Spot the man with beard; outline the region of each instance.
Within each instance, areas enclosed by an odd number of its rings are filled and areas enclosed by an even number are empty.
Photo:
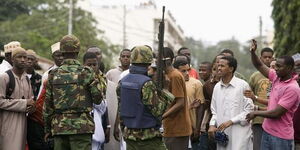
[[[212,117],[210,121],[210,127],[208,131],[210,137],[215,138],[216,131],[223,132],[228,135],[228,142],[226,146],[221,143],[224,141],[217,141],[217,150],[249,150],[253,147],[251,138],[252,134],[251,128],[251,124],[246,121],[245,118],[248,113],[253,110],[253,104],[251,99],[245,98],[243,92],[248,89],[250,89],[249,85],[243,80],[234,76],[234,73],[237,67],[237,63],[236,59],[230,56],[224,56],[219,60],[218,65],[218,73],[222,79],[215,85],[213,92],[211,106]]]
[[[34,111],[35,107],[32,90],[30,83],[25,71],[27,55],[25,50],[20,47],[13,50],[12,55],[13,68],[5,73],[0,75],[0,137],[0,150],[24,150],[26,141],[26,126],[27,122],[26,113],[30,113]]]

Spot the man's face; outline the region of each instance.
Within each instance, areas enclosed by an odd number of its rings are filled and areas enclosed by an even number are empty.
[[[272,69],[276,69],[275,68],[276,61],[274,59],[270,64],[270,68]]]
[[[229,75],[233,73],[233,67],[229,67],[228,62],[228,61],[224,59],[220,59],[218,65],[218,70],[217,74],[221,77],[226,77],[224,76]]]
[[[218,63],[215,63],[212,68],[212,73],[210,74],[214,77],[218,77],[219,76],[218,71]]]
[[[183,55],[188,56],[190,58],[191,57],[191,53],[189,49],[184,49],[180,51],[180,54]]]
[[[84,61],[84,66],[86,66],[91,67],[94,71],[95,72],[97,73],[98,71],[99,66],[98,65],[98,60],[95,58],[89,58],[91,59],[86,59],[85,63]]]
[[[187,81],[189,80],[189,76],[188,71],[190,69],[188,64],[181,66],[179,66],[178,71],[180,71],[182,74],[186,82]]]
[[[271,52],[263,52],[260,58],[263,63],[267,66],[270,67],[270,65],[273,60],[273,53]]]
[[[205,81],[207,81],[209,78],[211,74],[211,69],[210,69],[208,64],[200,64],[199,69],[199,74],[200,78],[204,80]]]
[[[285,59],[277,59],[277,60],[275,64],[275,70],[278,77],[282,78],[286,76],[291,72],[291,68],[289,66],[285,65],[284,60]]]
[[[131,53],[130,51],[123,51],[120,55],[119,61],[120,60],[122,66],[129,66],[130,65],[130,61]]]
[[[36,64],[37,66],[37,60],[35,56],[31,55],[27,55],[27,59],[26,64],[27,62],[27,68],[29,69],[33,69]]]
[[[218,63],[221,58],[225,56],[223,55],[220,55],[216,56],[216,61],[214,62]]]
[[[59,51],[55,51],[52,55],[52,57],[54,61],[57,66],[61,66],[63,61],[63,56],[61,52]]]
[[[15,54],[15,55],[12,59],[13,63],[13,67],[14,66],[18,69],[24,69],[26,66],[27,59],[27,55],[26,52],[22,52]]]

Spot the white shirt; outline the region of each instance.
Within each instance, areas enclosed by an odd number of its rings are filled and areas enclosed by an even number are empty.
[[[45,72],[44,73],[42,76],[42,81],[39,92],[37,97],[39,97],[43,88],[44,88],[45,84],[45,83],[48,79],[48,75],[50,70],[57,68],[59,67],[55,65],[54,65],[51,67]]]
[[[4,59],[0,65],[0,74],[5,73],[7,70],[12,69],[12,65],[5,60]]]
[[[224,130],[227,135],[228,135],[229,141],[227,146],[225,147],[217,144],[217,150],[248,150],[252,149],[253,144],[251,138],[252,132],[251,127],[251,123],[246,122],[246,116],[249,112],[253,111],[254,107],[252,100],[248,98],[244,97],[243,91],[250,89],[248,83],[243,80],[233,76],[233,77],[228,85],[225,85],[222,81],[218,82],[214,88],[211,105],[212,117],[209,125],[214,125],[217,127],[223,123],[230,120],[233,122],[233,125]]]
[[[129,74],[129,69],[128,69],[124,71],[120,74],[120,76],[119,80],[120,80],[124,77]]]
[[[99,105],[93,104],[94,121],[95,123],[95,131],[92,137],[93,141],[97,143],[96,145],[100,144],[104,143],[105,139],[105,135],[104,130],[102,126],[102,116],[104,115],[107,108],[107,105],[104,99]],[[97,150],[97,148],[92,148],[92,150]],[[96,147],[98,146],[94,146]]]
[[[116,68],[109,70],[106,74],[106,76],[107,80],[111,81],[115,83],[118,83],[119,81],[120,75],[124,70],[120,67],[116,67]]]

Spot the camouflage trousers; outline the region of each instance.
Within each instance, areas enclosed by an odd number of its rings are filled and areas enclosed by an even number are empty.
[[[91,150],[92,134],[78,134],[74,135],[55,135],[54,138],[54,150]]]
[[[129,150],[167,150],[165,145],[164,144],[162,140],[162,138],[155,137],[157,138],[154,138],[146,140],[140,141],[142,140],[137,141],[129,140],[125,140],[126,142],[126,149]]]

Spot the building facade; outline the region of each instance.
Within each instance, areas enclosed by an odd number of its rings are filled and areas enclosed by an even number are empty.
[[[140,45],[148,45],[154,48],[156,51],[158,47],[158,40],[159,22],[161,21],[162,13],[161,8],[157,8],[155,3],[151,1],[134,6],[109,4],[101,4],[101,1],[91,0],[82,0],[78,2],[78,6],[85,10],[90,12],[98,22],[97,27],[104,32],[103,33],[101,38],[107,41],[112,44],[120,45],[124,48],[129,48],[130,50],[133,46]],[[176,21],[170,12],[166,10],[165,15],[165,25],[164,46],[170,47],[176,51],[183,46],[185,40],[184,33],[180,26],[176,24]]]

